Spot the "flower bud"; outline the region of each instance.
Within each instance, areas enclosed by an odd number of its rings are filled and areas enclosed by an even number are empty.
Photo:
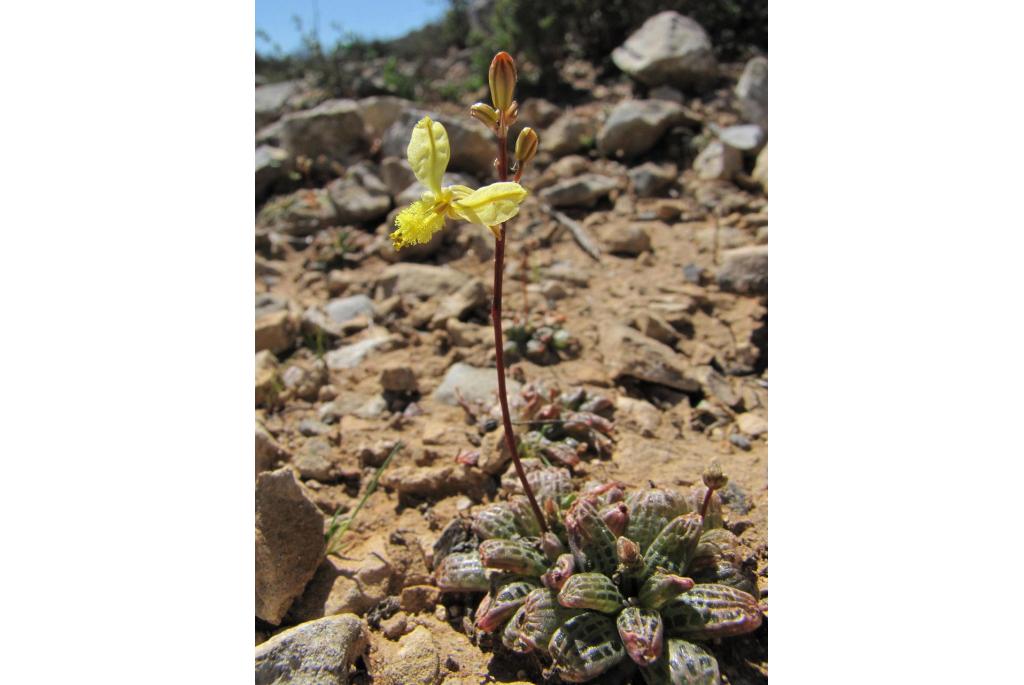
[[[490,66],[488,77],[492,99],[495,109],[502,111],[509,107],[512,102],[513,94],[517,79],[517,73],[514,61],[507,52],[501,51],[495,55]]]
[[[715,490],[723,488],[728,482],[728,477],[722,473],[721,465],[716,459],[708,466],[702,475],[702,479],[705,485],[711,490]]]
[[[536,132],[530,127],[526,127],[520,133],[517,139],[515,147],[515,159],[521,164],[527,163],[533,159],[536,154],[539,144],[539,138]]]
[[[470,107],[470,115],[475,119],[479,121],[489,128],[493,129],[497,126],[499,119],[499,114],[494,108],[484,103],[476,103]]]

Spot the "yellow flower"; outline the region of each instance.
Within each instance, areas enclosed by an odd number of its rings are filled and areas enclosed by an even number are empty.
[[[464,185],[440,186],[450,158],[450,146],[446,131],[442,124],[424,116],[414,128],[407,151],[408,160],[416,177],[427,189],[418,201],[403,209],[396,218],[397,230],[390,234],[395,249],[428,242],[435,233],[443,227],[445,218],[460,219],[487,227],[497,236],[497,226],[515,216],[528,191],[515,182],[494,183],[475,190]]]

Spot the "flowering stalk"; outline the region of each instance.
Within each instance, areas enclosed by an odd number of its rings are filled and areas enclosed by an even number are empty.
[[[507,448],[512,456],[517,474],[542,532],[547,532],[547,525],[527,478],[518,454],[517,444],[513,431],[506,390],[502,322],[502,292],[504,253],[506,234],[503,222],[496,232],[493,291],[491,312],[494,334],[499,399]],[[495,56],[488,73],[493,102],[498,114],[498,122],[495,128],[498,141],[497,170],[499,182],[508,182],[508,127],[516,115],[518,106],[511,98],[516,79],[516,72],[513,60],[507,52],[500,52]],[[530,159],[519,159],[520,146],[517,140],[517,154],[516,183],[520,179],[523,166]],[[536,152],[536,142],[534,142],[530,157]]]

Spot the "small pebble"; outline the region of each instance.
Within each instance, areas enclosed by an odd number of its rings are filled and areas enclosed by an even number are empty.
[[[738,433],[734,433],[729,436],[730,442],[737,447],[745,451],[749,451],[751,447],[750,441],[744,436]]]

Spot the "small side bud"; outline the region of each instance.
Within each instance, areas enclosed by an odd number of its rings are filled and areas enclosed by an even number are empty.
[[[515,147],[515,160],[521,164],[525,164],[531,161],[535,157],[539,144],[539,138],[536,132],[530,127],[526,127],[520,133],[517,139]]]
[[[479,121],[492,130],[497,127],[499,119],[499,114],[494,108],[484,103],[476,103],[470,107],[470,115],[475,119]]]
[[[514,91],[517,79],[517,71],[513,58],[504,50],[495,55],[490,66],[488,77],[491,95],[494,108],[500,112],[505,110],[512,104]]]
[[[702,479],[705,485],[711,490],[717,490],[723,488],[728,482],[728,477],[723,474],[721,466],[716,459],[708,466],[702,475]]]

